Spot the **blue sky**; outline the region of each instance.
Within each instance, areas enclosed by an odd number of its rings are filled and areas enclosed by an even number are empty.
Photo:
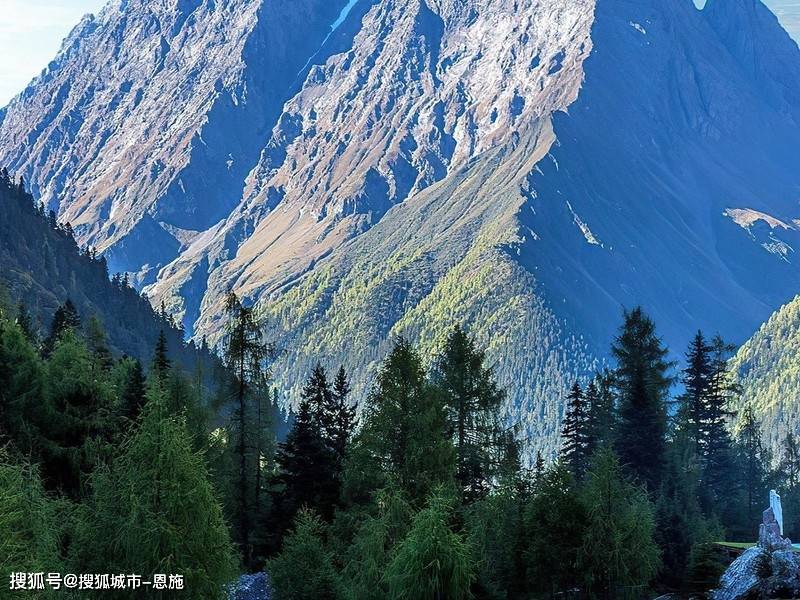
[[[61,41],[85,13],[95,13],[105,4],[107,0],[0,0],[0,106],[4,106],[15,95],[52,60],[60,47]]]
[[[11,98],[22,90],[29,81],[41,71],[56,54],[62,40],[83,15],[90,12],[95,13],[105,4],[107,0],[1,0],[0,21],[0,107],[4,106]],[[765,0],[773,8],[796,39],[800,39],[800,0]]]

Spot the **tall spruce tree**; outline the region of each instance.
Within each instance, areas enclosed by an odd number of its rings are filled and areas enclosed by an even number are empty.
[[[683,373],[683,383],[685,390],[680,402],[679,417],[681,426],[686,432],[686,437],[690,444],[690,452],[699,459],[704,456],[705,450],[708,405],[713,383],[713,374],[711,360],[711,347],[707,342],[702,332],[698,331],[691,342],[686,355],[686,361],[687,365]]]
[[[743,408],[738,428],[737,436],[740,470],[740,483],[744,498],[746,520],[750,525],[750,529],[756,522],[756,516],[766,496],[766,480],[770,461],[766,450],[763,445],[761,431],[761,424],[756,418],[754,409],[750,403]]]
[[[334,452],[337,464],[337,472],[341,471],[347,448],[355,429],[356,423],[356,406],[350,400],[351,387],[348,376],[343,366],[340,366],[335,377],[329,403],[326,411],[328,415],[326,426],[326,434],[330,445]]]
[[[590,446],[590,422],[588,416],[587,404],[584,393],[579,384],[575,382],[567,397],[564,420],[561,434],[562,442],[561,458],[577,481],[581,480],[588,466]]]
[[[666,449],[667,417],[666,402],[672,380],[669,374],[671,366],[667,359],[668,352],[657,335],[653,321],[638,307],[624,314],[624,323],[612,347],[612,352],[617,364],[614,374],[614,379],[619,401],[618,421],[615,436],[615,448],[623,465],[652,491],[657,490],[660,484]]]
[[[504,399],[504,394],[495,383],[492,370],[486,367],[484,353],[477,348],[475,341],[464,332],[460,326],[456,326],[448,338],[443,354],[438,362],[434,376],[434,382],[441,391],[455,449],[456,481],[468,502],[486,494],[490,486],[498,461],[503,432],[499,416],[499,410]]]
[[[252,307],[245,307],[231,291],[226,298],[228,321],[224,350],[225,361],[233,376],[234,383],[233,398],[235,409],[229,428],[229,443],[236,462],[233,490],[233,505],[235,529],[235,539],[240,547],[244,563],[249,566],[253,565],[252,529],[260,509],[256,505],[261,496],[260,486],[263,457],[264,422],[259,419],[265,412],[264,403],[270,403],[271,397],[264,397],[268,387],[264,382],[269,376],[266,362],[274,355],[274,347],[264,340],[263,328]]]
[[[591,456],[599,449],[611,445],[614,433],[615,409],[615,399],[611,373],[607,369],[597,374],[588,385],[584,395],[586,400],[588,416],[588,425],[587,456]]]

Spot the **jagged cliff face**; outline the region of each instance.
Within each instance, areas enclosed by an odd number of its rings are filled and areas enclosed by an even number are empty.
[[[710,328],[739,341],[800,286],[794,253],[800,220],[800,51],[758,0],[711,0],[702,13],[688,0],[367,0],[332,2],[174,1],[114,4],[76,29],[52,67],[13,102],[0,123],[0,159],[24,174],[78,231],[84,241],[101,245],[117,266],[137,272],[149,296],[181,314],[192,333],[213,336],[220,331],[222,298],[228,288],[259,304],[287,353],[275,370],[288,382],[302,380],[311,360],[373,367],[394,335],[409,335],[432,352],[452,321],[465,321],[488,347],[499,376],[510,391],[509,412],[539,444],[554,447],[563,389],[575,374],[587,371],[609,342],[623,307],[641,303],[654,315],[668,342],[682,345],[696,327]]]

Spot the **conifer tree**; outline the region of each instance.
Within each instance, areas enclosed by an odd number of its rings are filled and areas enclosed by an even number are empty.
[[[79,541],[84,568],[91,572],[105,571],[137,574],[175,573],[184,575],[186,588],[193,596],[212,599],[223,597],[223,585],[234,577],[234,554],[220,505],[211,486],[202,456],[192,450],[189,436],[182,418],[168,413],[163,389],[150,385],[146,406],[133,436],[107,472],[98,473],[94,482],[94,512]],[[150,589],[148,593],[151,598],[174,598],[176,591]],[[135,598],[141,591],[129,590],[119,594],[119,598]]]
[[[285,442],[279,445],[276,461],[279,470],[277,480],[283,487],[280,491],[278,499],[282,519],[289,523],[298,509],[304,506],[314,510],[328,520],[332,517],[333,509],[338,497],[338,483],[336,479],[334,451],[327,445],[324,435],[324,414],[322,405],[327,402],[330,395],[324,371],[319,365],[313,372],[303,391],[298,413]]]
[[[49,334],[45,340],[43,347],[43,351],[46,357],[52,352],[58,339],[67,331],[79,331],[81,323],[77,310],[71,300],[67,299],[56,311],[54,315]]]
[[[414,503],[421,503],[436,485],[452,483],[454,467],[454,452],[443,402],[440,394],[426,380],[419,355],[407,340],[399,339],[385,360],[378,375],[376,384],[368,399],[363,426],[357,435],[347,467],[346,488],[351,498],[368,499],[372,491],[383,487],[389,478],[394,479]]]
[[[738,441],[741,487],[744,493],[746,518],[748,523],[753,524],[760,506],[766,496],[766,487],[765,483],[767,474],[768,457],[762,442],[761,429],[761,423],[755,418],[755,413],[751,404],[747,404],[742,412],[738,433]]]
[[[654,511],[645,491],[630,482],[625,476],[617,458],[612,451],[605,449],[596,455],[581,494],[581,500],[587,515],[587,523],[578,557],[577,565],[587,591],[594,597],[608,600],[627,597],[639,597],[658,571],[660,564],[660,551],[654,540],[655,528]]]
[[[336,457],[337,463],[337,471],[341,471],[347,447],[356,426],[356,406],[350,402],[351,387],[346,371],[341,365],[335,377],[329,406],[327,410],[329,415],[327,427],[327,437]]]
[[[135,359],[126,358],[120,364],[120,368],[123,378],[120,384],[120,396],[118,406],[118,414],[128,420],[133,421],[137,420],[145,404],[146,387],[147,383],[141,362]]]
[[[617,363],[614,379],[619,399],[618,421],[615,436],[615,447],[623,465],[652,491],[658,490],[665,459],[667,424],[666,402],[671,380],[668,372],[671,366],[666,357],[668,352],[656,335],[654,322],[638,307],[624,314],[624,323],[612,347],[612,353]]]
[[[232,291],[225,300],[228,317],[227,335],[224,346],[225,362],[233,375],[235,411],[229,429],[230,450],[235,454],[236,470],[233,489],[236,541],[240,546],[245,564],[252,565],[251,531],[259,510],[256,505],[262,495],[260,487],[263,449],[260,442],[264,437],[260,416],[264,413],[264,403],[271,399],[263,397],[267,387],[264,381],[270,377],[265,363],[274,353],[272,345],[264,341],[262,327],[252,307],[245,307]]]
[[[333,564],[333,558],[330,552],[325,548],[324,537],[326,527],[323,521],[313,511],[305,509],[298,513],[291,532],[285,539],[280,554],[268,562],[267,568],[274,586],[277,597],[283,600],[306,600],[310,599],[335,600],[341,597],[339,579]]]
[[[679,418],[689,440],[691,453],[699,458],[704,456],[705,448],[708,405],[711,391],[713,377],[711,359],[711,347],[707,342],[702,332],[698,331],[690,344],[686,357],[687,366],[684,370],[683,383],[686,390],[681,400]]]
[[[562,439],[562,449],[561,458],[568,467],[576,480],[581,480],[588,466],[590,441],[590,423],[588,416],[587,403],[580,385],[575,382],[568,396],[563,426],[561,435]]]
[[[426,600],[437,599],[462,600],[470,597],[470,588],[474,579],[474,566],[469,546],[460,534],[453,531],[450,525],[452,518],[452,504],[441,493],[431,496],[426,507],[414,516],[409,533],[397,548],[385,576],[388,582],[389,598],[396,600]]]
[[[155,379],[162,384],[165,383],[171,368],[171,361],[169,357],[168,344],[164,329],[160,329],[159,335],[154,352],[152,363],[152,372]]]
[[[501,443],[502,431],[498,413],[505,394],[496,386],[492,370],[486,367],[484,353],[478,349],[474,341],[457,325],[448,338],[443,354],[438,362],[434,380],[442,394],[455,451],[456,481],[468,502],[487,493],[493,476]]]
[[[800,447],[795,436],[792,432],[788,432],[785,437],[783,444],[782,443],[783,454],[780,459],[780,471],[784,476],[785,485],[790,490],[795,490],[800,482]]]

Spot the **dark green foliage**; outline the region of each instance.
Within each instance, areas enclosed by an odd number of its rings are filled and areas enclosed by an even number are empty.
[[[45,340],[43,346],[43,351],[45,355],[49,355],[53,351],[56,344],[63,335],[68,332],[76,332],[80,329],[81,323],[77,310],[69,297],[55,312],[50,328],[49,334]]]
[[[580,503],[574,478],[567,467],[558,463],[551,469],[545,472],[535,485],[533,495],[525,510],[525,549],[524,553],[527,581],[532,591],[538,594],[549,595],[566,592],[576,585],[576,573],[578,557],[586,525],[585,507]]]
[[[120,398],[117,408],[117,414],[132,422],[137,420],[145,404],[146,380],[141,362],[135,359],[126,358],[120,361],[118,368],[118,388],[120,392]]]
[[[351,388],[347,374],[342,365],[337,372],[329,402],[326,408],[327,418],[325,428],[327,438],[336,458],[337,464],[337,473],[341,472],[348,444],[352,437],[357,423],[356,412],[356,406],[351,401],[350,396]]]
[[[602,450],[596,455],[581,494],[581,501],[588,516],[577,561],[578,571],[591,597],[609,599],[641,597],[658,571],[660,564],[660,551],[654,540],[655,527],[654,510],[645,491],[634,484],[628,479],[615,455],[609,450]]]
[[[761,424],[756,418],[752,405],[747,404],[742,412],[737,433],[737,443],[739,470],[739,484],[743,492],[746,518],[745,531],[749,531],[751,536],[758,522],[757,517],[767,497],[767,489],[768,467],[771,463],[771,457],[762,442],[761,431]]]
[[[588,468],[591,430],[587,400],[580,386],[576,381],[567,397],[565,413],[561,436],[562,444],[561,459],[577,480],[581,480]]]
[[[585,396],[588,407],[588,428],[587,455],[591,456],[598,450],[612,444],[615,430],[615,400],[613,374],[607,369],[599,373],[589,383],[585,392]]]
[[[657,490],[660,484],[665,457],[667,425],[666,404],[668,392],[672,381],[669,375],[670,364],[666,358],[668,352],[656,335],[654,322],[642,312],[640,307],[624,314],[625,321],[612,347],[612,354],[618,363],[613,376],[619,399],[619,413],[615,438],[615,446],[621,462],[636,477],[651,490]]]
[[[268,384],[270,375],[267,364],[274,354],[273,345],[265,341],[262,325],[251,307],[245,307],[232,291],[227,298],[226,305],[229,321],[224,347],[225,361],[232,376],[232,398],[235,409],[227,429],[228,451],[232,454],[230,478],[230,497],[229,502],[235,525],[235,540],[239,544],[244,562],[248,567],[254,566],[254,544],[252,538],[252,531],[264,509],[265,485],[264,466],[272,451],[271,405],[272,397]]]
[[[498,418],[505,394],[496,385],[492,370],[486,367],[484,353],[477,348],[475,341],[458,326],[450,334],[434,375],[434,383],[440,390],[455,451],[455,476],[456,482],[468,502],[488,493],[491,479],[495,472],[502,428]]]
[[[276,600],[306,600],[310,599],[333,600],[340,598],[338,576],[333,566],[333,557],[326,548],[324,540],[325,526],[322,520],[310,510],[301,510],[294,521],[293,529],[284,540],[283,548],[279,555],[270,561],[267,566],[275,589]]]
[[[84,322],[95,314],[107,333],[110,349],[116,354],[126,354],[148,363],[161,329],[165,331],[174,360],[189,368],[200,360],[210,366],[217,362],[208,352],[199,350],[191,344],[184,344],[183,332],[155,312],[148,301],[129,285],[127,276],[115,275],[110,281],[105,258],[94,252],[79,251],[67,225],[59,225],[54,214],[49,219],[17,182],[0,177],[0,285],[6,286],[13,303],[24,302],[34,333],[42,323],[46,332],[52,333],[51,323],[59,330],[64,323],[60,317],[52,319],[58,308],[66,309],[68,299],[74,308],[63,315],[74,327],[76,317]],[[54,346],[55,338],[50,334],[45,341],[45,354]]]

